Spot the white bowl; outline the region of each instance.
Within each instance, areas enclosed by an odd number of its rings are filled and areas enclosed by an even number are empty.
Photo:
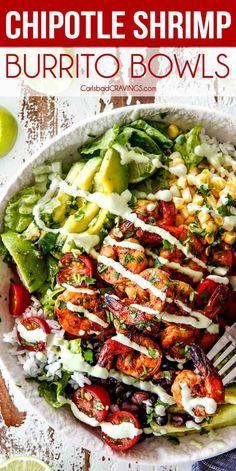
[[[120,454],[115,453],[100,440],[98,431],[88,427],[75,419],[67,407],[53,410],[43,399],[39,398],[36,384],[25,381],[21,365],[16,364],[15,357],[9,353],[9,344],[2,342],[0,354],[0,367],[13,383],[22,386],[19,391],[29,402],[38,413],[56,430],[62,433],[67,439],[76,441],[78,445],[114,458],[130,461],[137,461],[150,465],[176,464],[204,459],[227,451],[235,447],[236,439],[236,426],[219,430],[215,438],[191,434],[181,439],[180,445],[174,446],[164,438],[156,438],[148,439],[136,446],[128,452]],[[231,142],[236,143],[236,120],[224,113],[199,107],[193,106],[166,104],[168,105],[141,105],[117,109],[108,113],[104,113],[82,121],[74,125],[58,136],[53,139],[30,159],[18,172],[13,178],[5,191],[0,204],[0,222],[7,203],[12,196],[21,188],[30,184],[32,176],[32,167],[41,164],[46,160],[56,160],[66,158],[72,159],[77,149],[88,140],[88,135],[100,135],[115,123],[122,124],[127,123],[134,119],[141,117],[148,119],[160,119],[159,112],[168,112],[165,121],[175,122],[184,128],[197,124],[201,124],[205,127],[208,134],[224,142]],[[0,325],[0,338],[11,329],[13,323],[8,311],[8,304],[3,295],[0,299],[0,309],[2,321]],[[0,269],[5,275],[0,277],[0,293],[7,293],[9,284],[9,270],[2,263]],[[203,446],[199,447],[200,442]]]

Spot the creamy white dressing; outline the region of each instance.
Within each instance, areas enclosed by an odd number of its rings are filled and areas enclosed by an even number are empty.
[[[151,212],[155,210],[156,206],[154,203],[149,203],[147,206],[147,211]]]
[[[137,153],[134,147],[129,149],[125,146],[118,143],[114,143],[112,147],[120,154],[121,162],[122,165],[126,165],[134,161],[134,162],[139,163],[148,163],[151,159],[147,156],[140,152],[140,148]],[[150,157],[155,157],[153,153]]]
[[[205,278],[208,279],[209,279],[217,283],[224,284],[224,285],[228,285],[229,283],[229,279],[227,277],[223,277],[216,275],[209,275]]]
[[[212,322],[207,328],[207,331],[212,334],[218,334],[219,332],[219,324],[216,324]]]
[[[150,256],[154,259],[158,259],[161,265],[164,265],[186,275],[193,279],[193,282],[198,282],[202,280],[203,274],[201,271],[194,270],[188,267],[183,266],[180,264],[176,262],[172,262],[167,259],[163,257],[158,256],[150,250],[146,248],[146,254]]]
[[[193,421],[191,420],[187,420],[189,421],[186,421],[185,425],[188,429],[192,429],[201,430],[201,426]]]
[[[100,423],[94,418],[89,416],[80,410],[78,408],[74,402],[72,400],[70,404],[71,410],[72,412],[75,417],[81,421],[93,427],[96,427],[100,425]]]
[[[48,228],[42,220],[40,214],[41,210],[43,210],[45,205],[50,202],[53,197],[58,189],[61,179],[57,178],[54,178],[48,190],[45,194],[38,202],[33,208],[33,215],[36,225],[41,229],[46,232],[60,233],[61,229],[62,228],[54,229]]]
[[[159,191],[155,193],[155,196],[157,200],[161,200],[167,202],[168,202],[172,201],[173,197],[172,192],[170,190],[166,189],[164,190],[159,190]]]
[[[38,328],[31,330],[26,329],[24,325],[22,323],[18,323],[17,326],[17,330],[22,338],[23,339],[27,342],[30,343],[46,342],[47,335],[42,328]]]
[[[89,234],[88,232],[76,233],[69,233],[65,228],[61,228],[60,232],[65,235],[67,236],[67,240],[69,241],[73,241],[77,247],[83,248],[88,254],[94,247],[95,247],[99,244],[100,240],[99,236],[95,234]],[[49,231],[51,231],[50,228]]]
[[[96,289],[92,289],[80,287],[75,287],[66,283],[62,283],[61,286],[67,289],[67,291],[72,292],[86,294],[93,295],[100,292]]]
[[[105,421],[100,424],[102,432],[109,436],[110,438],[115,439],[119,439],[128,438],[132,439],[137,436],[141,434],[142,434],[142,429],[140,429],[136,428],[132,422],[123,422],[119,424],[113,424],[110,422],[105,422]]]
[[[100,325],[105,328],[108,327],[108,323],[104,321],[96,315],[88,310],[81,306],[78,306],[70,302],[67,302],[66,306],[70,311],[83,314],[84,317],[87,318],[93,322],[94,322]]]
[[[213,398],[205,397],[199,397],[193,398],[191,395],[191,391],[187,384],[183,382],[184,383],[180,383],[181,392],[182,396],[182,404],[186,412],[188,412],[191,416],[195,417],[194,410],[198,407],[203,407],[205,410],[206,414],[207,414],[211,415],[215,413],[217,408],[217,404],[215,400]]]
[[[146,280],[142,277],[136,274],[135,274],[128,270],[118,262],[110,258],[100,255],[99,254],[97,259],[98,261],[106,266],[111,267],[118,273],[122,275],[125,278],[129,279],[141,287],[141,288],[150,290],[153,294],[162,300],[165,300],[166,296],[166,295],[163,291],[156,288],[153,284]]]
[[[133,250],[145,251],[144,250],[143,246],[137,243],[128,241],[129,240],[118,241],[110,236],[109,235],[103,240],[104,245],[116,246],[118,247],[125,248]]]
[[[129,213],[125,215],[126,220],[127,219],[134,224],[135,227],[140,227],[142,230],[159,235],[162,239],[166,240],[173,245],[174,245],[185,254],[186,257],[191,259],[204,268],[207,268],[206,264],[201,260],[197,258],[192,254],[189,252],[188,248],[181,244],[179,240],[174,237],[174,236],[164,229],[158,226],[154,226],[147,224],[143,221],[137,217],[138,216],[134,213]]]
[[[154,355],[151,355],[149,351],[146,347],[140,345],[133,341],[132,341],[127,337],[123,334],[119,333],[117,335],[111,338],[111,339],[116,341],[135,350],[140,352],[149,357],[153,359]],[[155,358],[158,358],[159,356],[159,352],[156,350]]]
[[[81,197],[90,202],[97,204],[101,208],[108,210],[111,213],[122,217],[126,212],[130,210],[127,203],[129,202],[132,197],[132,195],[129,190],[125,190],[122,194],[115,193],[107,194],[100,192],[89,193],[89,192],[75,188],[64,181],[60,181],[60,189],[66,193],[74,197]]]

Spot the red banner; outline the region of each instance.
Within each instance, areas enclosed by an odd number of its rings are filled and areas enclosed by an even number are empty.
[[[180,0],[173,5],[173,0],[167,0],[160,2],[153,0],[136,0],[128,4],[127,0],[103,2],[95,0],[90,0],[86,2],[77,0],[68,0],[62,3],[50,0],[41,0],[37,2],[33,0],[2,0],[0,15],[0,47],[55,47],[59,46],[68,47],[141,47],[206,47],[211,46],[230,47],[236,45],[236,7],[233,0]]]

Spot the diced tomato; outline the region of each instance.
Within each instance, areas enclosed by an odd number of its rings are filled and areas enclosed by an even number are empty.
[[[22,324],[27,331],[32,331],[37,329],[41,329],[44,333],[49,334],[50,332],[50,328],[47,322],[43,319],[36,317],[31,317],[29,318],[24,319],[19,323]],[[40,351],[45,350],[46,346],[46,341],[32,342],[27,342],[21,335],[17,327],[17,336],[20,343],[23,348],[30,351]]]
[[[77,258],[71,253],[65,255],[60,259],[59,264],[60,270],[57,275],[57,280],[59,284],[65,283],[70,284],[74,286],[86,286],[86,280],[80,279],[83,277],[93,278],[93,266],[88,256],[82,255]]]
[[[141,435],[137,435],[132,438],[128,438],[114,439],[109,436],[102,431],[102,437],[105,442],[114,450],[119,451],[124,451],[134,446],[138,441]],[[141,429],[140,423],[137,417],[131,413],[126,411],[118,411],[111,414],[107,417],[106,422],[109,422],[113,424],[118,425],[124,422],[132,423],[136,429]]]
[[[22,315],[29,305],[30,305],[31,301],[30,294],[26,288],[21,284],[11,283],[9,291],[9,311],[12,316],[15,317]]]
[[[110,398],[105,388],[99,385],[89,385],[77,389],[72,396],[72,401],[77,405],[78,409],[90,417],[92,417],[99,422],[102,422],[105,418],[107,416],[110,404]]]

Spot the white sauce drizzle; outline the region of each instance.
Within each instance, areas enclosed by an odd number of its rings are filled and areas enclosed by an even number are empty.
[[[148,349],[147,348],[140,345],[133,341],[132,341],[127,337],[123,334],[119,333],[117,335],[111,338],[111,339],[116,341],[137,351],[138,351],[151,358],[153,358],[153,355],[150,354]],[[156,353],[155,358],[157,358],[159,357],[159,353],[156,349]]]
[[[100,325],[105,328],[108,327],[108,324],[101,319],[96,315],[92,313],[86,309],[80,306],[75,305],[70,302],[67,302],[67,309],[68,309],[73,312],[81,313],[82,314],[87,318],[93,322],[94,322]]]
[[[66,283],[62,283],[61,287],[62,286],[67,289],[67,291],[71,292],[80,293],[88,294],[93,295],[99,293],[99,290],[95,289],[84,288],[76,287],[73,286]]]
[[[108,235],[103,241],[104,245],[116,246],[118,247],[142,251],[144,251],[144,250],[143,246],[137,243],[131,242],[127,240],[120,241],[116,241],[115,239]]]
[[[100,255],[98,255],[97,261],[109,267],[112,267],[113,269],[124,277],[131,280],[132,281],[141,287],[141,288],[150,290],[153,294],[162,300],[166,300],[166,295],[163,291],[158,289],[151,283],[140,276],[131,272],[124,267],[118,262],[110,258]]]
[[[187,384],[185,383],[180,383],[180,385],[182,396],[182,404],[184,408],[191,416],[195,417],[194,410],[197,407],[204,407],[206,413],[211,415],[215,413],[217,408],[217,404],[215,400],[213,398],[205,397],[199,397],[193,398],[191,395],[191,391]]]
[[[201,426],[200,425],[195,423],[195,422],[191,420],[187,420],[189,421],[186,421],[185,425],[188,429],[192,429],[201,430]]]
[[[102,432],[103,432],[107,435],[113,439],[117,439],[128,438],[132,439],[137,436],[141,434],[142,434],[142,429],[140,429],[136,428],[132,422],[123,422],[119,424],[113,424],[109,422],[104,422],[100,423]]]
[[[17,324],[17,330],[22,338],[27,342],[30,343],[46,342],[47,334],[40,328],[38,328],[31,330],[26,329],[24,325],[21,322]]]
[[[164,189],[166,190],[159,190],[159,191],[155,193],[155,196],[157,200],[161,200],[167,202],[168,202],[172,201],[173,197],[173,196],[170,190]]]
[[[154,259],[158,259],[161,265],[164,265],[188,276],[193,279],[193,282],[198,282],[202,279],[203,275],[204,274],[200,271],[194,270],[188,267],[183,266],[178,263],[174,262],[171,262],[167,259],[163,257],[159,257],[154,253],[151,250],[147,249],[146,251],[147,255],[151,256]]]
[[[224,285],[228,285],[229,283],[229,279],[227,277],[223,277],[216,275],[210,275],[205,278],[208,279],[209,279],[217,283],[224,284]]]

